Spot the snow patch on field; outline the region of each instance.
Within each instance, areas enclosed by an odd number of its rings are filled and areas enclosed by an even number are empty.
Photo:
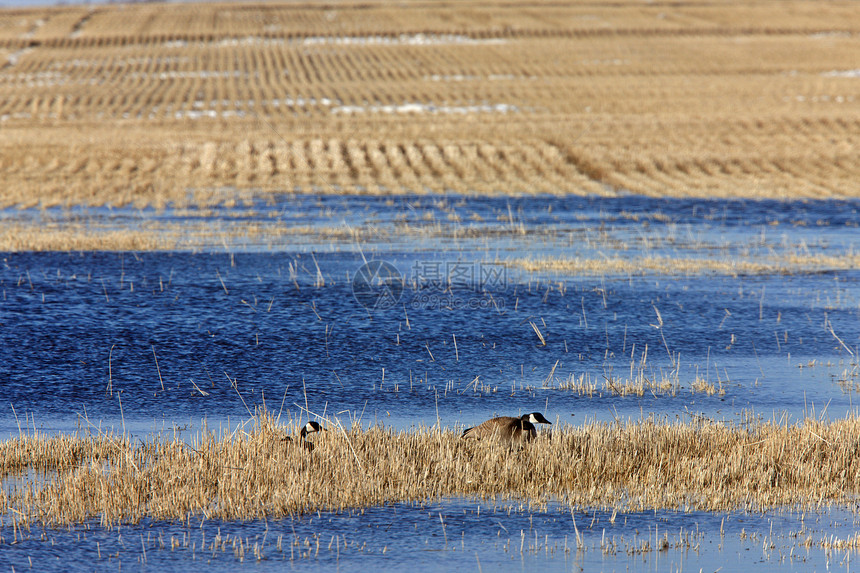
[[[495,38],[485,39],[476,39],[465,35],[449,34],[401,34],[397,36],[348,36],[340,37],[322,36],[308,37],[301,40],[304,45],[324,44],[345,45],[447,45],[451,44],[468,45],[503,44],[508,40]]]
[[[307,46],[318,45],[407,45],[411,46],[432,45],[492,45],[509,43],[509,40],[497,38],[473,38],[466,35],[454,34],[422,34],[417,34],[350,36],[313,36],[294,38],[283,38],[259,36],[252,36],[225,38],[214,41],[199,41],[176,40],[167,42],[163,45],[168,48],[185,48],[190,45],[197,46],[213,45],[219,47],[256,46],[280,46],[288,44],[298,44]]]
[[[192,109],[178,110],[174,111],[168,108],[162,111],[172,114],[176,119],[187,119],[243,117],[253,112],[253,108],[279,107],[306,108],[315,107],[330,108],[331,114],[444,114],[513,113],[521,112],[521,108],[511,104],[480,104],[455,106],[416,102],[408,102],[401,104],[380,104],[346,105],[328,98],[312,98],[294,97],[268,100],[264,102],[246,101],[217,100],[209,101],[197,100],[192,105]],[[154,117],[160,111],[156,108],[150,117]]]
[[[850,70],[832,70],[827,72],[823,72],[821,76],[828,77],[855,78],[860,78],[860,69],[852,69]]]
[[[347,105],[335,107],[331,110],[333,114],[383,113],[390,114],[419,114],[423,113],[438,114],[500,113],[519,112],[517,106],[509,104],[489,104],[458,106],[440,105],[412,102],[398,105]]]
[[[524,76],[512,74],[490,74],[485,76],[479,75],[453,74],[433,74],[431,75],[426,75],[422,78],[427,81],[444,82],[455,82],[478,81],[486,80],[491,81],[518,80],[525,80],[535,79],[535,76]]]

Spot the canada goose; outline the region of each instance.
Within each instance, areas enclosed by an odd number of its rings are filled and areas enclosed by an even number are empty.
[[[540,412],[534,412],[520,417],[513,417],[505,416],[493,418],[484,422],[477,426],[465,429],[461,437],[478,439],[485,438],[494,438],[510,445],[527,443],[536,438],[537,434],[534,424],[538,423],[551,424]]]
[[[307,441],[307,435],[313,433],[326,430],[317,421],[310,421],[301,428],[299,442],[301,447],[308,451],[313,451],[314,447],[313,443]],[[293,444],[293,439],[288,436],[283,439],[289,444]]]

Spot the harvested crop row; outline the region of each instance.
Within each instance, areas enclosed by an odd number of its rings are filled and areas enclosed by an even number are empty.
[[[338,5],[337,10],[309,4],[264,5],[202,4],[101,6],[91,11],[73,7],[11,10],[0,28],[4,64],[0,70],[0,164],[5,176],[0,205],[115,204],[161,205],[184,202],[189,189],[217,186],[252,190],[351,193],[633,193],[664,196],[835,197],[860,195],[856,136],[860,119],[858,83],[860,37],[852,26],[860,20],[854,4],[795,2],[775,16],[770,4],[725,2],[706,6],[581,5],[486,3],[477,0],[455,5]],[[747,26],[756,21],[768,21],[768,29]],[[744,19],[768,13],[768,20]]]

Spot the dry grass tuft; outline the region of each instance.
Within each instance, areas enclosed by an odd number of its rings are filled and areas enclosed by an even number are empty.
[[[140,251],[190,250],[210,248],[214,245],[273,245],[305,236],[319,240],[324,238],[333,241],[356,240],[369,234],[367,230],[336,227],[302,226],[289,225],[279,221],[246,222],[214,221],[199,212],[194,214],[197,221],[169,222],[144,221],[135,227],[124,227],[119,223],[95,223],[83,224],[79,222],[21,223],[12,223],[0,230],[0,251],[88,251],[93,250]]]
[[[836,270],[850,270],[860,266],[860,255],[848,254],[841,256],[805,256],[792,253],[787,253],[782,255],[772,256],[763,261],[736,257],[732,259],[711,258],[635,257],[627,259],[615,257],[595,259],[578,258],[520,258],[507,260],[506,264],[532,272],[559,272],[586,275],[637,275],[660,274],[679,275],[718,274],[729,276],[787,274],[802,272],[820,272]]]
[[[122,230],[114,229],[101,230],[90,225],[70,224],[51,225],[21,224],[13,223],[0,230],[0,251],[87,251],[98,250],[143,251],[172,250],[180,246],[182,238],[189,233],[180,234],[163,229],[126,229]]]
[[[460,440],[458,431],[427,429],[401,433],[379,427],[343,430],[338,427],[315,437],[313,454],[284,442],[285,429],[264,413],[255,418],[252,430],[220,434],[206,433],[188,444],[176,439],[158,439],[143,444],[112,436],[86,437],[19,436],[0,444],[4,474],[23,473],[26,468],[56,471],[41,485],[33,483],[0,495],[0,513],[21,528],[33,523],[61,525],[98,517],[106,526],[150,518],[164,520],[183,518],[190,514],[221,519],[252,519],[452,496],[511,497],[541,502],[554,497],[576,505],[636,510],[651,508],[694,508],[717,510],[845,503],[855,499],[860,483],[860,419],[852,418],[826,423],[809,418],[794,426],[762,421],[733,426],[714,422],[673,423],[650,420],[625,423],[591,423],[557,428],[514,454],[493,444]]]
[[[709,395],[716,395],[725,396],[725,392],[720,381],[718,385],[716,385],[702,378],[697,376],[691,385],[692,392],[703,393]]]
[[[817,544],[809,537],[805,540],[804,545],[808,548],[817,545],[824,549],[843,551],[855,551],[860,550],[860,534],[855,534],[846,538],[842,538],[834,536],[820,540]]]

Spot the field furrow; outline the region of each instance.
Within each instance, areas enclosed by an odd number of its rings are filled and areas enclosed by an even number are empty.
[[[8,9],[0,20],[0,140],[5,179],[0,205],[67,202],[161,204],[184,201],[188,190],[203,185],[267,190],[394,193],[449,190],[469,193],[639,193],[684,196],[857,196],[860,114],[860,13],[854,4],[790,1],[777,14],[764,2],[661,6],[486,2],[471,0],[463,4],[342,5],[192,4]],[[183,150],[176,162],[164,161],[176,147]]]

